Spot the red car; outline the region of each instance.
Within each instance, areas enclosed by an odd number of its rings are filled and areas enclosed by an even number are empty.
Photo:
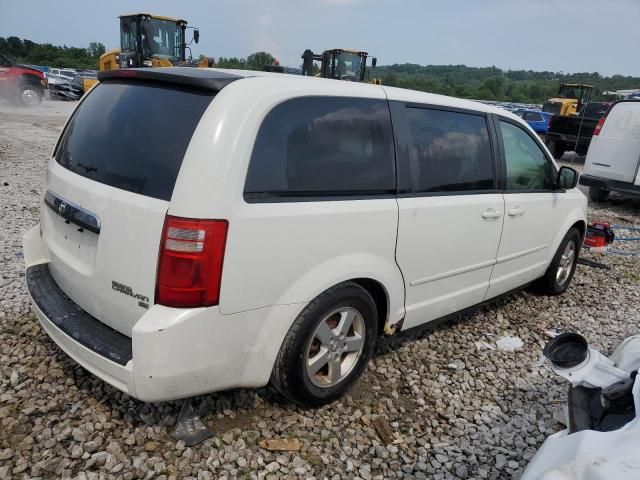
[[[0,53],[0,96],[4,97],[13,102],[17,102],[28,106],[37,104],[41,102],[43,98],[46,85],[46,80],[44,74],[39,70],[17,64],[4,55]]]

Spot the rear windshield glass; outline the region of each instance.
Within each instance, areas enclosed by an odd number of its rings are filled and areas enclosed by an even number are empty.
[[[80,175],[98,182],[135,193],[164,200],[170,200],[183,157],[197,124],[212,98],[213,94],[152,84],[100,83],[87,97],[71,119],[60,140],[55,156],[60,165]]]

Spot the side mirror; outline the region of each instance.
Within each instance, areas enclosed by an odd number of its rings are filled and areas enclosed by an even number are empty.
[[[377,59],[378,58],[374,57],[372,59],[372,68],[375,68],[377,64]]]
[[[198,44],[200,35],[199,34],[199,30],[194,28],[193,39],[197,45]]]
[[[559,188],[566,189],[572,189],[576,187],[578,180],[579,175],[577,171],[572,168],[566,166],[562,166],[559,171],[557,177],[556,184]]]

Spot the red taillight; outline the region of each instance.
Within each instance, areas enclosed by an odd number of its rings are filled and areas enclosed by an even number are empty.
[[[219,300],[220,287],[228,224],[227,220],[200,220],[167,216],[162,235],[157,279],[156,300],[158,304],[173,307],[197,307],[217,305]]]
[[[602,116],[599,120],[594,130],[593,135],[595,136],[599,135],[602,129],[606,119],[606,116]]]

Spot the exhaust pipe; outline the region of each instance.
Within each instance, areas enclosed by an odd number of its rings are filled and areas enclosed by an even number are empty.
[[[564,333],[550,340],[543,349],[544,356],[550,361],[553,371],[567,380],[574,386],[582,386],[594,388],[605,388],[617,382],[630,378],[630,373],[617,367],[615,363],[595,349],[589,346],[585,338],[575,333]]]

